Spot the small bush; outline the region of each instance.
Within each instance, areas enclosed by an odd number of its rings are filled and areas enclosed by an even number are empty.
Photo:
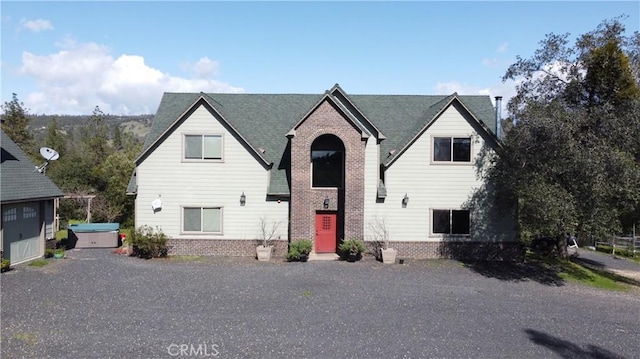
[[[133,251],[133,255],[146,259],[151,258],[166,257],[168,250],[167,244],[168,238],[161,230],[155,230],[149,226],[142,226],[132,231],[127,240],[132,246]]]
[[[46,258],[50,258],[54,256],[55,250],[56,249],[48,248],[46,249],[45,250],[44,257]]]
[[[2,272],[4,272],[10,269],[10,265],[11,263],[9,259],[2,259],[1,262],[0,268]]]
[[[302,257],[307,255],[311,252],[312,248],[312,241],[307,239],[301,239],[303,240],[298,240],[291,242],[289,246],[289,250],[286,256],[287,259],[291,261],[297,261],[302,259]]]
[[[345,239],[339,246],[339,250],[345,255],[358,256],[362,254],[366,249],[364,244],[362,241],[354,239]]]

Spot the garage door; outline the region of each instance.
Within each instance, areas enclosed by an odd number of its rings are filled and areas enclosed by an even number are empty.
[[[12,264],[15,264],[36,258],[40,256],[40,230],[39,207],[37,202],[3,206],[3,243],[4,255],[10,259]]]

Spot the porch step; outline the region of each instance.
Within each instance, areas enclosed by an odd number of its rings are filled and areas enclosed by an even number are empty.
[[[338,254],[334,253],[317,253],[313,252],[309,254],[309,256],[308,260],[311,261],[334,261],[339,259],[340,258]]]

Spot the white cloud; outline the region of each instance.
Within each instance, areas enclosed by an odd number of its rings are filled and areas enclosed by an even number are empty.
[[[196,63],[186,63],[182,66],[184,70],[194,75],[196,78],[203,79],[211,78],[218,73],[219,62],[210,60],[207,56],[199,59]]]
[[[500,45],[499,46],[497,50],[498,53],[505,53],[508,49],[508,42],[505,42]]]
[[[46,30],[53,30],[54,28],[50,21],[42,19],[28,20],[23,18],[20,22],[21,28],[34,32],[38,32]]]
[[[489,95],[493,103],[495,100],[495,96],[502,96],[502,116],[505,117],[508,115],[506,108],[507,103],[512,97],[516,95],[516,82],[509,80],[505,82],[497,82],[487,87],[481,87],[458,82],[458,81],[441,82],[435,85],[435,92],[439,94],[451,94],[456,92],[460,95]]]
[[[244,89],[211,79],[202,78],[198,76],[211,76],[217,70],[218,64],[205,57],[192,66],[197,78],[185,78],[177,77],[148,66],[142,56],[122,54],[116,58],[112,56],[109,48],[95,43],[75,43],[72,39],[68,39],[57,45],[62,48],[59,52],[47,55],[37,55],[27,52],[23,52],[21,74],[34,78],[39,86],[38,91],[27,95],[25,103],[32,113],[61,114],[90,114],[97,105],[103,112],[113,114],[131,114],[154,113],[163,92],[243,92]]]
[[[497,65],[498,63],[498,59],[494,58],[486,58],[482,60],[482,64],[485,66],[489,67],[493,67]]]

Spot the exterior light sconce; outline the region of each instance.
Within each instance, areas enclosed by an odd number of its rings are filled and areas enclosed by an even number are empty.
[[[327,197],[324,199],[323,204],[324,209],[328,209],[329,208],[330,200],[327,195]]]
[[[405,195],[402,200],[402,207],[405,208],[407,207],[409,200],[409,198],[405,192]]]
[[[241,206],[245,206],[246,202],[246,196],[244,192],[243,191],[240,197],[240,204]]]

